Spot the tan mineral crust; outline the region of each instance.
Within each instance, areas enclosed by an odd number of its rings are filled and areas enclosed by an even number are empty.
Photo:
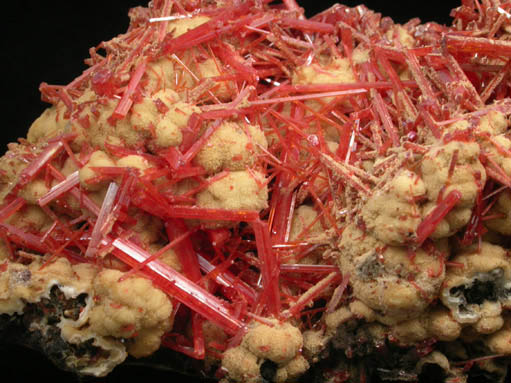
[[[21,331],[54,334],[70,346],[60,365],[80,375],[105,376],[129,356],[142,359],[166,347],[204,361],[204,372],[227,382],[243,383],[312,381],[331,382],[413,381],[458,382],[504,382],[511,353],[511,220],[511,140],[509,130],[511,107],[507,78],[511,17],[500,1],[466,1],[453,11],[452,27],[414,21],[400,26],[362,6],[351,9],[339,4],[308,20],[294,0],[286,0],[279,8],[259,1],[208,1],[199,9],[193,1],[153,1],[146,7],[133,8],[128,32],[100,45],[106,57],[91,49],[90,69],[67,87],[42,86],[43,99],[53,104],[31,125],[26,138],[10,144],[0,163],[0,317],[19,325],[24,317],[33,319]]]

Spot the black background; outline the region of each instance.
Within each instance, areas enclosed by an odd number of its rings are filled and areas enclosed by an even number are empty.
[[[127,29],[129,20],[127,14],[129,8],[140,5],[146,5],[145,0],[89,0],[85,1],[67,0],[12,0],[11,4],[4,10],[0,21],[2,50],[0,69],[1,102],[0,127],[2,136],[0,153],[4,152],[7,143],[25,135],[32,121],[48,106],[41,102],[38,87],[42,81],[52,84],[67,84],[80,74],[86,67],[82,60],[88,57],[88,49],[104,40],[109,40]],[[73,376],[58,371],[41,356],[22,348],[2,346],[0,341],[0,373],[3,379],[23,379],[35,376],[40,380],[64,381],[71,382],[77,381]],[[449,11],[462,1],[446,0],[441,2],[422,0],[409,1],[403,0],[372,0],[364,2],[368,7],[391,17],[398,22],[404,22],[413,17],[420,17],[423,22],[434,21],[444,24],[450,24]],[[101,380],[112,382],[126,382],[130,377],[140,378],[176,380],[176,376],[150,370],[118,367],[109,377]],[[307,16],[311,16],[333,5],[335,1],[305,0],[298,3],[307,10]],[[361,1],[344,1],[347,6],[359,5]],[[194,382],[187,377],[187,382]]]

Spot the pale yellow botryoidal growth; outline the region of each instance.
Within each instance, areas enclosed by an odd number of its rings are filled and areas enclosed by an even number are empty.
[[[56,284],[66,287],[65,293],[70,297],[75,297],[85,291],[90,291],[91,287],[91,280],[94,275],[94,268],[88,264],[84,264],[74,267],[64,258],[59,258],[42,269],[44,259],[37,259],[28,266],[18,263],[9,263],[6,271],[0,274],[0,313],[11,315],[15,313],[22,314],[25,304],[38,302],[44,297],[49,297],[49,293],[52,286]]]
[[[352,70],[348,58],[333,58],[323,65],[312,64],[310,65],[302,65],[295,70],[292,76],[292,84],[319,84],[342,83],[354,83],[356,80]]]
[[[463,327],[455,320],[451,316],[448,310],[442,308],[438,308],[431,311],[426,312],[421,317],[400,323],[390,328],[390,332],[393,338],[402,346],[413,346],[419,342],[433,337],[440,341],[455,341],[460,335]]]
[[[121,145],[133,147],[148,138],[149,133],[144,130],[137,130],[132,127],[129,120],[129,116],[113,122],[111,118],[118,104],[117,100],[109,98],[96,98],[92,101],[86,103],[81,115],[81,119],[87,119],[89,126],[85,129],[81,129],[80,136],[94,148],[106,150],[105,144]],[[72,126],[80,127],[79,122],[74,122]]]
[[[195,163],[202,166],[209,174],[217,173],[223,170],[238,171],[244,170],[254,164],[260,151],[259,146],[267,149],[267,143],[266,138],[263,132],[258,126],[247,124],[231,122],[223,122],[209,138],[203,147],[197,154],[194,160]]]
[[[48,187],[43,179],[35,179],[27,184],[20,190],[19,195],[28,202],[26,203],[38,205],[38,200],[42,197],[49,191],[49,187]]]
[[[408,170],[404,170],[399,173],[387,184],[385,188],[377,190],[368,200],[362,210],[362,216],[367,228],[379,240],[390,245],[403,245],[410,241],[422,220],[422,216],[420,208],[416,201],[427,193],[425,184],[417,174]]]
[[[174,69],[174,65],[173,61],[166,57],[163,57],[148,63],[146,70],[146,79],[147,77],[146,91],[151,94],[152,94],[160,90],[166,90],[168,89],[173,90],[176,86],[176,73]]]
[[[489,212],[489,216],[493,216],[494,218],[487,220],[484,224],[491,230],[504,235],[511,235],[511,191],[507,189],[502,192],[499,195],[496,202],[492,207]]]
[[[505,114],[499,111],[493,110],[481,116],[478,122],[477,127],[478,132],[483,132],[488,133],[493,136],[497,136],[505,133],[509,125],[508,121]]]
[[[503,325],[502,310],[511,307],[511,300],[507,292],[511,283],[511,267],[507,253],[502,247],[482,241],[480,251],[476,246],[465,249],[455,256],[452,261],[464,266],[450,268],[447,272],[440,297],[444,305],[449,308],[454,319],[465,326],[470,325],[479,333],[490,334],[500,329]],[[492,296],[481,297],[476,301],[471,301],[464,292],[464,288],[470,288],[477,283],[484,283],[493,289]]]
[[[132,154],[134,155],[128,155],[121,158],[117,161],[117,167],[130,168],[137,169],[142,175],[145,170],[151,167],[150,163],[145,157],[138,155]]]
[[[504,324],[500,330],[492,334],[487,337],[485,343],[486,345],[492,353],[505,355],[507,356],[511,355],[511,317],[507,313],[504,318]]]
[[[254,323],[254,325],[247,333],[243,339],[242,345],[259,358],[269,359],[274,362],[280,364],[285,364],[291,361],[297,354],[303,344],[301,332],[295,327],[288,323],[279,324],[276,320],[273,327],[260,323]]]
[[[479,159],[480,151],[479,145],[474,142],[452,141],[446,144],[434,146],[425,154],[421,162],[422,179],[426,187],[426,192],[429,202],[424,207],[423,215],[426,216],[435,206],[440,192],[444,197],[455,189],[461,193],[461,198],[456,205],[439,224],[431,237],[436,238],[443,238],[451,236],[468,223],[478,193],[486,182],[486,172]]]
[[[118,338],[131,338],[133,342],[128,342],[127,351],[136,358],[149,355],[159,348],[161,336],[171,328],[170,317],[172,306],[167,296],[161,291],[155,288],[148,279],[137,277],[118,281],[124,274],[115,270],[103,270],[96,278],[93,285],[96,298],[99,302],[90,310],[89,321],[91,331],[104,336],[112,336]]]
[[[473,129],[476,134],[476,137],[483,146],[486,146],[487,141],[483,137],[488,134],[495,137],[505,133],[508,127],[508,121],[506,117],[502,112],[492,110],[487,113],[479,117],[475,117],[474,119],[462,119],[454,122],[444,127],[443,131],[443,137],[447,137],[459,133]],[[430,137],[430,141],[435,138]]]
[[[112,181],[115,180],[115,177],[105,176],[98,177],[102,174],[93,168],[110,168],[108,167],[130,168],[138,171],[141,176],[144,172],[152,166],[146,158],[142,156],[134,154],[124,156],[116,160],[104,151],[100,150],[96,150],[91,155],[89,159],[85,165],[79,169],[79,177],[81,187],[92,192],[98,192],[105,191],[106,186]]]
[[[260,364],[257,357],[242,347],[238,346],[239,347],[233,347],[224,352],[222,360],[222,367],[227,371],[229,378],[236,382],[257,383],[261,381],[260,371]]]
[[[39,142],[43,142],[55,137],[63,133],[69,121],[65,116],[66,108],[63,103],[56,104],[58,105],[47,108],[32,124],[27,134],[27,139],[30,143],[35,144]]]
[[[264,183],[265,179],[261,173],[245,171],[234,171],[228,173],[226,176],[212,183],[203,191],[197,194],[197,205],[202,207],[235,210],[260,210],[266,208],[268,203],[268,191],[267,187]]]
[[[398,45],[397,42],[403,47],[408,48],[413,48],[415,45],[415,39],[403,26],[399,25],[395,25],[391,28],[389,28],[385,35],[385,36],[389,42],[394,42],[395,45]]]
[[[6,222],[19,228],[27,232],[43,232],[50,228],[51,224],[53,223],[46,213],[37,205],[28,205],[18,211],[10,217]]]
[[[158,103],[161,103],[161,107],[167,109],[179,100],[179,95],[174,91],[170,89],[162,89],[150,96],[142,98],[139,102],[134,104],[131,110],[130,119],[132,126],[142,129],[147,129],[151,125],[155,126],[162,115],[158,107]]]
[[[130,215],[137,221],[131,229],[137,236],[139,241],[148,246],[153,245],[161,239],[161,232],[163,228],[163,223],[160,218],[151,215],[138,209],[135,208],[130,211]]]
[[[128,353],[136,357],[148,356],[160,347],[162,335],[171,329],[170,315],[172,310],[172,305],[168,297],[160,290],[154,287],[148,279],[137,277],[131,277],[123,281],[118,280],[124,275],[121,271],[105,269],[99,273],[96,266],[85,263],[72,266],[66,258],[59,258],[45,265],[46,257],[36,258],[29,266],[11,262],[5,271],[0,274],[0,314],[22,314],[27,304],[36,304],[50,297],[50,291],[56,286],[64,295],[66,299],[75,299],[85,294],[85,306],[81,309],[77,320],[62,316],[56,326],[60,328],[63,339],[72,344],[78,344],[92,340],[92,344],[103,352],[97,360],[89,360],[80,372],[97,376],[104,376],[125,359]],[[74,355],[67,363],[76,363]]]
[[[318,214],[316,210],[312,206],[308,205],[301,205],[295,209],[292,220],[290,229],[289,238],[290,242],[292,242],[300,239],[300,234],[306,235],[309,237],[316,235],[320,235],[323,230],[321,223],[321,221],[317,219]]]
[[[339,336],[339,329],[345,329],[349,332],[362,327],[373,336],[375,340],[388,338],[401,347],[412,347],[425,340],[433,338],[445,342],[453,341],[461,337],[462,325],[455,320],[447,309],[440,307],[425,311],[420,316],[413,319],[402,321],[393,325],[385,326],[378,322],[376,313],[358,299],[348,305],[326,314],[324,318],[326,328],[317,330],[309,330],[303,333],[304,344],[303,349],[304,354],[310,360],[316,360],[323,350],[325,350],[330,342]]]
[[[264,361],[269,360],[277,365],[274,381],[281,383],[293,380],[303,374],[309,367],[309,362],[299,353],[303,346],[303,337],[299,329],[288,323],[280,323],[276,320],[271,320],[272,324],[252,323],[239,346],[227,350],[224,354],[222,361],[222,366],[227,372],[230,379],[240,382],[255,383],[261,381],[260,368]]]
[[[105,376],[116,366],[124,361],[127,355],[124,345],[118,340],[108,337],[103,337],[89,331],[87,325],[89,309],[94,303],[92,298],[93,294],[92,284],[97,272],[96,268],[89,264],[81,264],[72,266],[65,258],[60,258],[42,268],[44,258],[34,260],[29,266],[10,262],[6,271],[0,274],[0,314],[22,314],[27,304],[36,304],[45,299],[49,299],[52,288],[56,285],[67,299],[76,299],[83,294],[87,294],[85,301],[86,306],[81,310],[79,317],[75,320],[62,316],[56,326],[60,329],[63,340],[72,344],[78,344],[92,340],[92,345],[100,350],[102,357],[94,359],[89,358],[82,367],[80,373],[98,376]],[[32,331],[45,331],[44,322],[33,323]],[[62,361],[71,368],[77,363],[75,355]]]
[[[335,58],[320,55],[318,58],[318,63],[304,64],[297,67],[291,75],[291,81],[293,85],[322,84],[337,84],[356,83],[356,79],[349,61],[347,58],[333,57]],[[323,106],[333,100],[333,97],[325,97],[312,100],[306,100],[304,104],[316,111],[320,111]],[[339,141],[339,136],[337,130],[332,128],[330,124],[325,124],[325,138],[335,141]],[[345,103],[348,104],[347,100]]]
[[[182,140],[182,131],[187,125],[191,115],[200,111],[199,108],[193,105],[182,101],[179,101],[172,105],[171,105],[169,109],[156,125],[155,130],[155,143],[157,147],[161,147],[163,148],[171,146],[177,146],[181,144]]]
[[[320,359],[320,353],[326,348],[328,344],[330,339],[324,335],[324,330],[319,329],[317,330],[307,330],[302,333],[303,339],[303,343],[302,354],[312,363],[317,363]]]
[[[22,156],[28,150],[23,146],[16,143],[12,143],[8,145],[8,151],[4,155],[0,157],[0,180],[5,185],[0,192],[1,201],[3,202],[3,199],[17,181],[20,173],[28,165]]]
[[[191,89],[198,85],[204,79],[221,76],[222,74],[219,61],[208,58],[202,61],[198,62],[188,59],[194,57],[198,54],[197,49],[193,48],[183,53],[183,57],[179,60],[174,57],[164,57],[148,64],[147,73],[148,82],[146,86],[146,90],[151,93],[164,89],[164,90],[171,89],[178,91],[184,88]],[[211,18],[201,15],[194,15],[196,16],[169,21],[167,28],[167,32],[177,37],[207,22]],[[229,82],[219,82],[209,91],[221,101],[229,101],[233,92]]]
[[[91,182],[94,178],[98,177],[98,173],[91,168],[98,167],[115,167],[116,165],[114,161],[106,152],[99,150],[93,152],[88,161],[79,171],[79,175],[80,181],[81,186],[87,190],[97,191],[104,187],[108,182],[108,180],[100,182]]]
[[[439,293],[444,276],[445,268],[443,263],[439,257],[430,254],[418,248],[412,258],[406,247],[390,246],[365,233],[352,224],[345,228],[339,247],[340,254],[337,260],[340,270],[350,275],[350,282],[355,297],[376,312],[375,316],[381,323],[392,325],[419,316]],[[442,244],[437,244],[439,250],[444,251]]]
[[[182,129],[186,128],[189,119],[192,114],[201,111],[197,107],[191,104],[181,101],[178,94],[174,91],[170,89],[162,89],[153,94],[152,96],[144,98],[133,106],[131,113],[130,122],[134,130],[147,131],[147,136],[153,139],[156,147],[161,148],[180,145],[182,141]]]

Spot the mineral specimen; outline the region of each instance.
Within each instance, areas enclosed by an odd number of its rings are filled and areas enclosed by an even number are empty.
[[[129,31],[90,49],[89,68],[66,86],[41,84],[42,99],[52,104],[0,160],[0,331],[3,339],[37,347],[58,367],[80,375],[105,376],[128,358],[137,359],[172,350],[168,360],[199,361],[201,374],[228,382],[380,382],[504,382],[511,353],[511,268],[509,261],[511,163],[509,58],[511,54],[511,2],[467,0],[452,11],[452,26],[413,20],[401,25],[364,7],[334,6],[308,19],[297,2],[154,0],[148,6],[131,9]]]

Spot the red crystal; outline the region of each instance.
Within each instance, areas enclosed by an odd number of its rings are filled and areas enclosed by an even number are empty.
[[[435,230],[438,225],[442,220],[454,207],[462,197],[462,194],[457,190],[453,190],[448,193],[446,197],[441,200],[437,205],[426,217],[417,228],[416,237],[416,243],[420,246]]]
[[[148,274],[156,285],[171,296],[178,300],[196,312],[215,323],[222,328],[229,334],[235,334],[244,327],[243,323],[238,319],[233,316],[223,302],[170,267],[156,259],[147,264],[143,271]],[[121,238],[117,238],[112,243],[114,250],[114,255],[134,268],[139,264],[144,262],[151,255],[141,248],[130,242]]]
[[[95,256],[102,238],[108,234],[112,227],[114,222],[111,214],[116,196],[118,191],[118,187],[116,183],[112,182],[109,186],[102,205],[95,223],[87,249],[85,253],[85,257],[88,258]]]
[[[263,292],[268,300],[268,306],[269,312],[275,316],[280,316],[280,301],[279,272],[278,261],[272,249],[268,225],[259,220],[251,223],[255,234],[257,248],[260,261],[261,273],[263,281]]]
[[[328,286],[338,282],[342,278],[340,274],[335,272],[329,274],[319,282],[313,286],[297,299],[295,303],[291,305],[291,307],[282,314],[284,318],[288,318],[292,317],[296,315],[308,304],[320,295]]]

